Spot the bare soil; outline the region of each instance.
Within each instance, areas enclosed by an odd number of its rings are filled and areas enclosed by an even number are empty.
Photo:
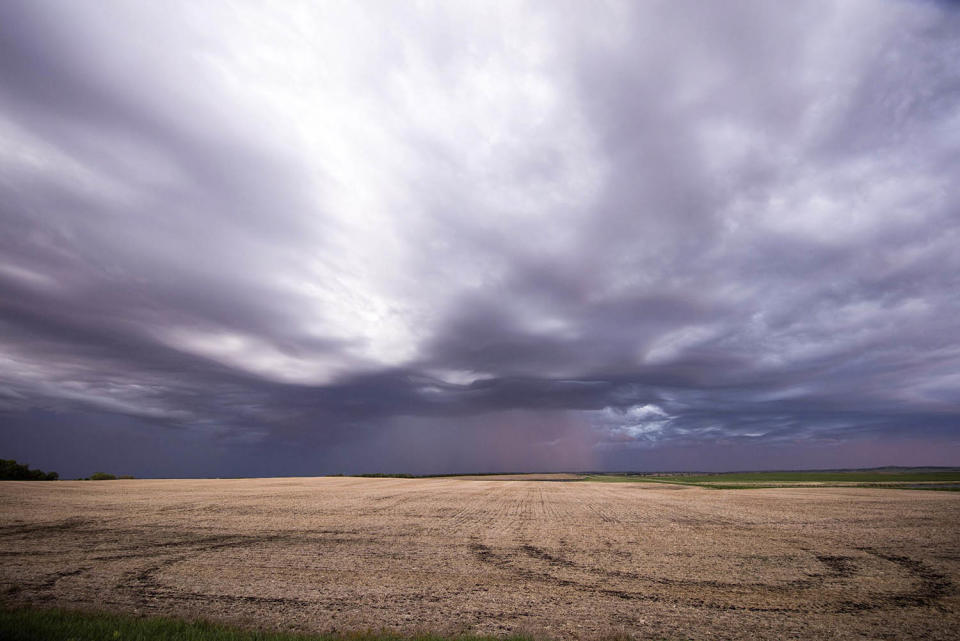
[[[388,629],[403,632],[503,634],[521,632],[553,638],[818,639],[960,639],[960,493],[851,488],[717,490],[656,484],[437,479],[282,479],[0,483],[0,604],[98,608],[119,612],[201,617],[257,627],[318,632]]]

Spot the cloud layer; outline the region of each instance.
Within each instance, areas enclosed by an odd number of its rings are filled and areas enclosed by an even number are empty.
[[[155,446],[163,461],[135,463],[142,474],[272,474],[388,469],[429,472],[469,469],[700,468],[960,462],[960,66],[960,11],[933,2],[667,3],[396,4],[371,2],[258,4],[13,1],[0,8],[0,439],[6,449],[41,465],[44,456],[68,470],[78,446],[105,466]]]

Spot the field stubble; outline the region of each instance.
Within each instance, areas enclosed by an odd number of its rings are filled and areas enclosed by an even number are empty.
[[[260,627],[317,632],[387,629],[402,632],[504,634],[521,632],[545,637],[736,638],[838,638],[957,639],[960,622],[960,494],[844,488],[725,491],[653,484],[433,479],[319,479],[149,480],[104,482],[0,483],[0,600],[7,605],[59,606],[205,618]]]

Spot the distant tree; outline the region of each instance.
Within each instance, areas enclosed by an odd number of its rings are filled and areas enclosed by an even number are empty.
[[[55,472],[46,473],[37,469],[31,469],[25,464],[19,464],[14,460],[8,460],[0,459],[0,480],[57,480],[60,476]]]
[[[116,475],[100,472],[92,474],[89,478],[94,481],[103,480],[116,480]]]

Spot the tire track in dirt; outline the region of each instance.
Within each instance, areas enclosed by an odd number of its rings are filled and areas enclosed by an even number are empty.
[[[576,569],[583,572],[594,574],[606,579],[619,578],[671,586],[705,587],[725,589],[751,588],[764,590],[805,589],[820,586],[828,578],[852,578],[856,572],[853,557],[841,556],[819,556],[815,558],[826,567],[829,572],[809,575],[807,579],[795,579],[779,583],[749,582],[733,582],[697,579],[678,579],[641,574],[633,571],[613,570],[575,563],[559,554],[552,554],[538,547],[526,543],[520,548],[527,556],[548,562],[550,565]]]
[[[26,525],[22,525],[0,526],[0,538],[15,538],[30,535],[63,532],[70,530],[76,529],[91,522],[91,521],[77,517],[72,517],[58,522]]]
[[[159,600],[181,600],[305,605],[312,602],[300,599],[202,593],[178,588],[163,584],[156,575],[164,569],[194,561],[213,551],[230,548],[243,549],[258,545],[283,542],[299,545],[314,543],[325,545],[355,544],[362,547],[368,540],[358,536],[344,536],[342,531],[329,530],[312,534],[332,534],[336,536],[267,535],[263,536],[209,535],[187,536],[180,540],[159,542],[136,546],[126,546],[100,551],[105,553],[85,557],[85,565],[58,570],[35,581],[22,581],[15,586],[14,593],[28,592],[33,598],[46,601],[54,597],[51,593],[62,579],[81,575],[94,569],[96,563],[126,560],[152,562],[147,566],[124,572],[114,586],[119,591],[144,604]],[[79,550],[72,548],[51,553],[70,559],[76,555]],[[139,535],[139,531],[113,532],[113,535],[128,539]],[[67,529],[77,530],[78,520],[68,528],[56,527],[61,531]],[[12,553],[21,556],[33,556],[32,552]],[[96,531],[92,530],[88,533],[94,539]]]
[[[231,602],[274,605],[278,604],[309,605],[310,601],[286,597],[267,597],[248,595],[210,594],[176,588],[161,583],[157,577],[157,573],[178,564],[187,562],[206,550],[199,550],[192,554],[184,554],[164,560],[137,571],[130,572],[116,587],[127,592],[144,605],[148,605],[155,600],[199,601],[205,603],[217,602],[224,603]]]
[[[857,549],[881,559],[894,563],[902,568],[919,582],[919,586],[912,592],[884,597],[890,604],[902,607],[909,607],[913,606],[922,607],[936,605],[939,600],[945,597],[956,593],[956,588],[948,576],[931,568],[924,563],[908,556],[887,553],[868,547],[862,547]]]
[[[819,555],[814,558],[826,568],[825,572],[778,584],[758,582],[731,582],[649,576],[634,572],[610,570],[578,564],[563,556],[526,543],[517,548],[517,553],[498,553],[488,546],[475,542],[471,546],[471,550],[479,561],[513,573],[525,579],[542,581],[628,600],[670,602],[694,607],[721,610],[742,610],[754,612],[775,612],[810,613],[815,611],[809,608],[749,606],[717,602],[702,598],[668,596],[635,589],[612,589],[603,587],[602,583],[588,583],[557,575],[549,571],[535,570],[516,562],[521,555],[545,563],[552,568],[572,569],[604,578],[630,579],[636,582],[658,585],[719,590],[740,590],[747,588],[759,591],[776,592],[811,590],[819,588],[829,579],[850,579],[858,575],[856,560],[851,556]],[[889,595],[875,595],[868,601],[840,601],[826,606],[834,612],[844,613],[890,607],[932,607],[940,599],[955,592],[954,586],[948,577],[909,557],[884,553],[868,548],[856,548],[861,551],[897,565],[913,578],[919,581],[919,587],[915,591]]]

